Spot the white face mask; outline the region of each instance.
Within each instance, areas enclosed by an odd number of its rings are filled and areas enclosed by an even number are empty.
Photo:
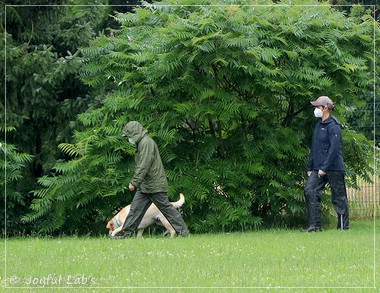
[[[317,108],[315,108],[314,112],[314,116],[318,118],[322,118],[323,116],[323,111],[321,109]]]
[[[134,139],[130,138],[128,140],[131,144],[135,145],[136,143]]]

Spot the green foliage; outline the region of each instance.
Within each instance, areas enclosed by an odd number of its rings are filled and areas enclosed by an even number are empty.
[[[7,144],[16,146],[20,153],[27,153],[33,155],[33,162],[23,169],[22,180],[17,181],[17,191],[21,196],[24,202],[16,202],[9,211],[9,217],[8,221],[19,224],[18,229],[23,231],[26,226],[20,225],[19,221],[20,215],[26,213],[25,207],[30,205],[32,198],[31,190],[35,189],[37,185],[37,178],[48,173],[55,163],[62,155],[56,146],[62,142],[70,142],[77,114],[86,110],[92,98],[87,95],[88,89],[80,80],[78,74],[81,62],[77,52],[79,47],[88,45],[90,39],[94,37],[109,7],[95,6],[64,6],[71,3],[78,4],[86,1],[62,1],[57,5],[56,1],[48,0],[34,1],[36,0],[9,0],[0,11],[3,21],[1,25],[1,32],[3,40],[0,45],[0,54],[3,61],[0,66],[0,71],[5,81],[0,87],[5,96],[0,102],[0,119],[2,124],[14,127],[17,131],[7,132]],[[105,1],[97,1],[93,4],[108,3]]]
[[[26,208],[25,195],[18,190],[19,182],[23,180],[23,172],[25,168],[32,160],[32,156],[28,154],[18,152],[17,148],[13,145],[0,142],[0,152],[1,150],[0,164],[1,168],[0,179],[1,199],[2,203],[0,210],[0,219],[3,224],[2,233],[5,234],[5,225],[7,228],[7,235],[11,235],[15,231],[19,231],[17,227],[19,225],[21,216],[21,211],[26,212]],[[11,127],[6,129],[6,132],[15,130]],[[14,209],[15,206],[19,206],[17,210]]]
[[[303,187],[305,176],[305,168],[314,120],[309,101],[321,95],[329,95],[338,106],[337,116],[345,123],[345,105],[360,105],[360,97],[371,88],[372,40],[374,25],[368,17],[357,23],[327,6],[240,6],[228,1],[232,5],[171,6],[172,1],[136,8],[135,14],[119,14],[114,17],[121,25],[121,29],[113,31],[111,35],[101,35],[82,51],[84,62],[80,76],[97,97],[91,108],[77,117],[84,129],[75,133],[73,144],[61,144],[60,148],[72,160],[56,163],[54,176],[45,176],[40,179],[41,189],[35,191],[37,198],[32,205],[33,212],[25,217],[24,221],[32,221],[48,214],[53,213],[42,228],[47,232],[70,225],[70,229],[84,229],[80,222],[89,217],[104,222],[112,216],[112,211],[126,204],[131,195],[121,199],[133,170],[133,148],[120,136],[123,125],[130,120],[138,120],[147,128],[158,143],[170,183],[170,195],[176,200],[178,192],[184,192],[186,197],[183,213],[191,229],[195,232],[250,229],[265,223],[283,225],[304,214]],[[363,136],[355,136],[348,129],[344,140],[347,144],[346,163],[353,176],[364,176],[370,170],[366,156],[368,142]],[[352,154],[359,150],[363,152],[359,159]],[[201,4],[212,4],[206,0]]]
[[[105,8],[100,6],[68,6],[52,5],[55,1],[45,0],[36,4],[34,0],[24,1],[21,6],[18,0],[7,1],[7,8],[0,13],[6,21],[1,34],[5,40],[1,45],[1,54],[5,62],[0,68],[2,75],[6,77],[6,92],[4,84],[1,88],[6,94],[5,100],[1,101],[0,108],[4,110],[6,105],[7,115],[0,118],[7,118],[7,124],[16,127],[18,131],[8,134],[8,141],[18,145],[18,149],[34,155],[34,162],[31,177],[40,176],[49,170],[59,156],[56,146],[61,142],[70,140],[74,120],[77,114],[87,109],[90,98],[86,95],[88,88],[80,81],[77,73],[82,63],[77,53],[79,47],[88,45],[89,40],[95,36],[96,28],[104,17]],[[60,4],[70,4],[68,0]]]

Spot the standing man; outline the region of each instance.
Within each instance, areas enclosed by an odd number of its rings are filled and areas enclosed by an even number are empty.
[[[341,125],[337,118],[331,115],[331,110],[335,108],[332,100],[326,96],[321,96],[317,100],[310,103],[315,107],[314,113],[315,117],[322,119],[316,125],[314,130],[310,155],[307,169],[308,179],[304,190],[307,208],[309,226],[302,232],[311,232],[322,231],[321,216],[322,218],[321,206],[322,192],[327,182],[330,185],[332,194],[332,202],[338,217],[337,230],[349,230],[349,213],[345,182],[345,172],[342,151]]]
[[[137,190],[132,201],[130,211],[125,221],[122,229],[117,236],[110,238],[125,238],[133,235],[141,221],[146,211],[153,202],[170,223],[179,236],[187,236],[189,233],[188,229],[178,210],[176,210],[170,202],[167,195],[168,185],[166,176],[157,145],[152,138],[148,135],[148,131],[137,121],[132,121],[127,123],[123,130],[123,137],[127,137],[130,143],[134,144],[137,148],[137,152],[135,156],[136,168],[132,179],[129,185],[129,190],[133,192]]]

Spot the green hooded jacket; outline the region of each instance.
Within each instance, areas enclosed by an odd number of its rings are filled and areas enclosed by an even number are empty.
[[[131,182],[137,189],[144,193],[168,192],[168,185],[167,180],[162,162],[157,145],[152,138],[148,135],[148,131],[137,121],[132,121],[127,123],[123,130],[123,136],[126,136],[136,142],[137,150],[135,157],[136,168],[133,176]]]

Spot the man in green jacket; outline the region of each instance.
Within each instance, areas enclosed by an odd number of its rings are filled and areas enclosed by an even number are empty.
[[[170,202],[167,195],[168,189],[168,185],[166,176],[157,145],[152,138],[148,135],[148,131],[137,121],[132,121],[127,123],[123,130],[123,137],[127,137],[130,143],[136,145],[137,149],[135,157],[136,169],[129,185],[129,190],[133,192],[137,190],[132,201],[130,211],[125,221],[122,229],[115,238],[122,238],[131,237],[134,233],[142,220],[145,213],[151,204],[153,202],[171,224],[178,236],[186,236],[190,233],[185,223],[179,212],[173,206]]]

